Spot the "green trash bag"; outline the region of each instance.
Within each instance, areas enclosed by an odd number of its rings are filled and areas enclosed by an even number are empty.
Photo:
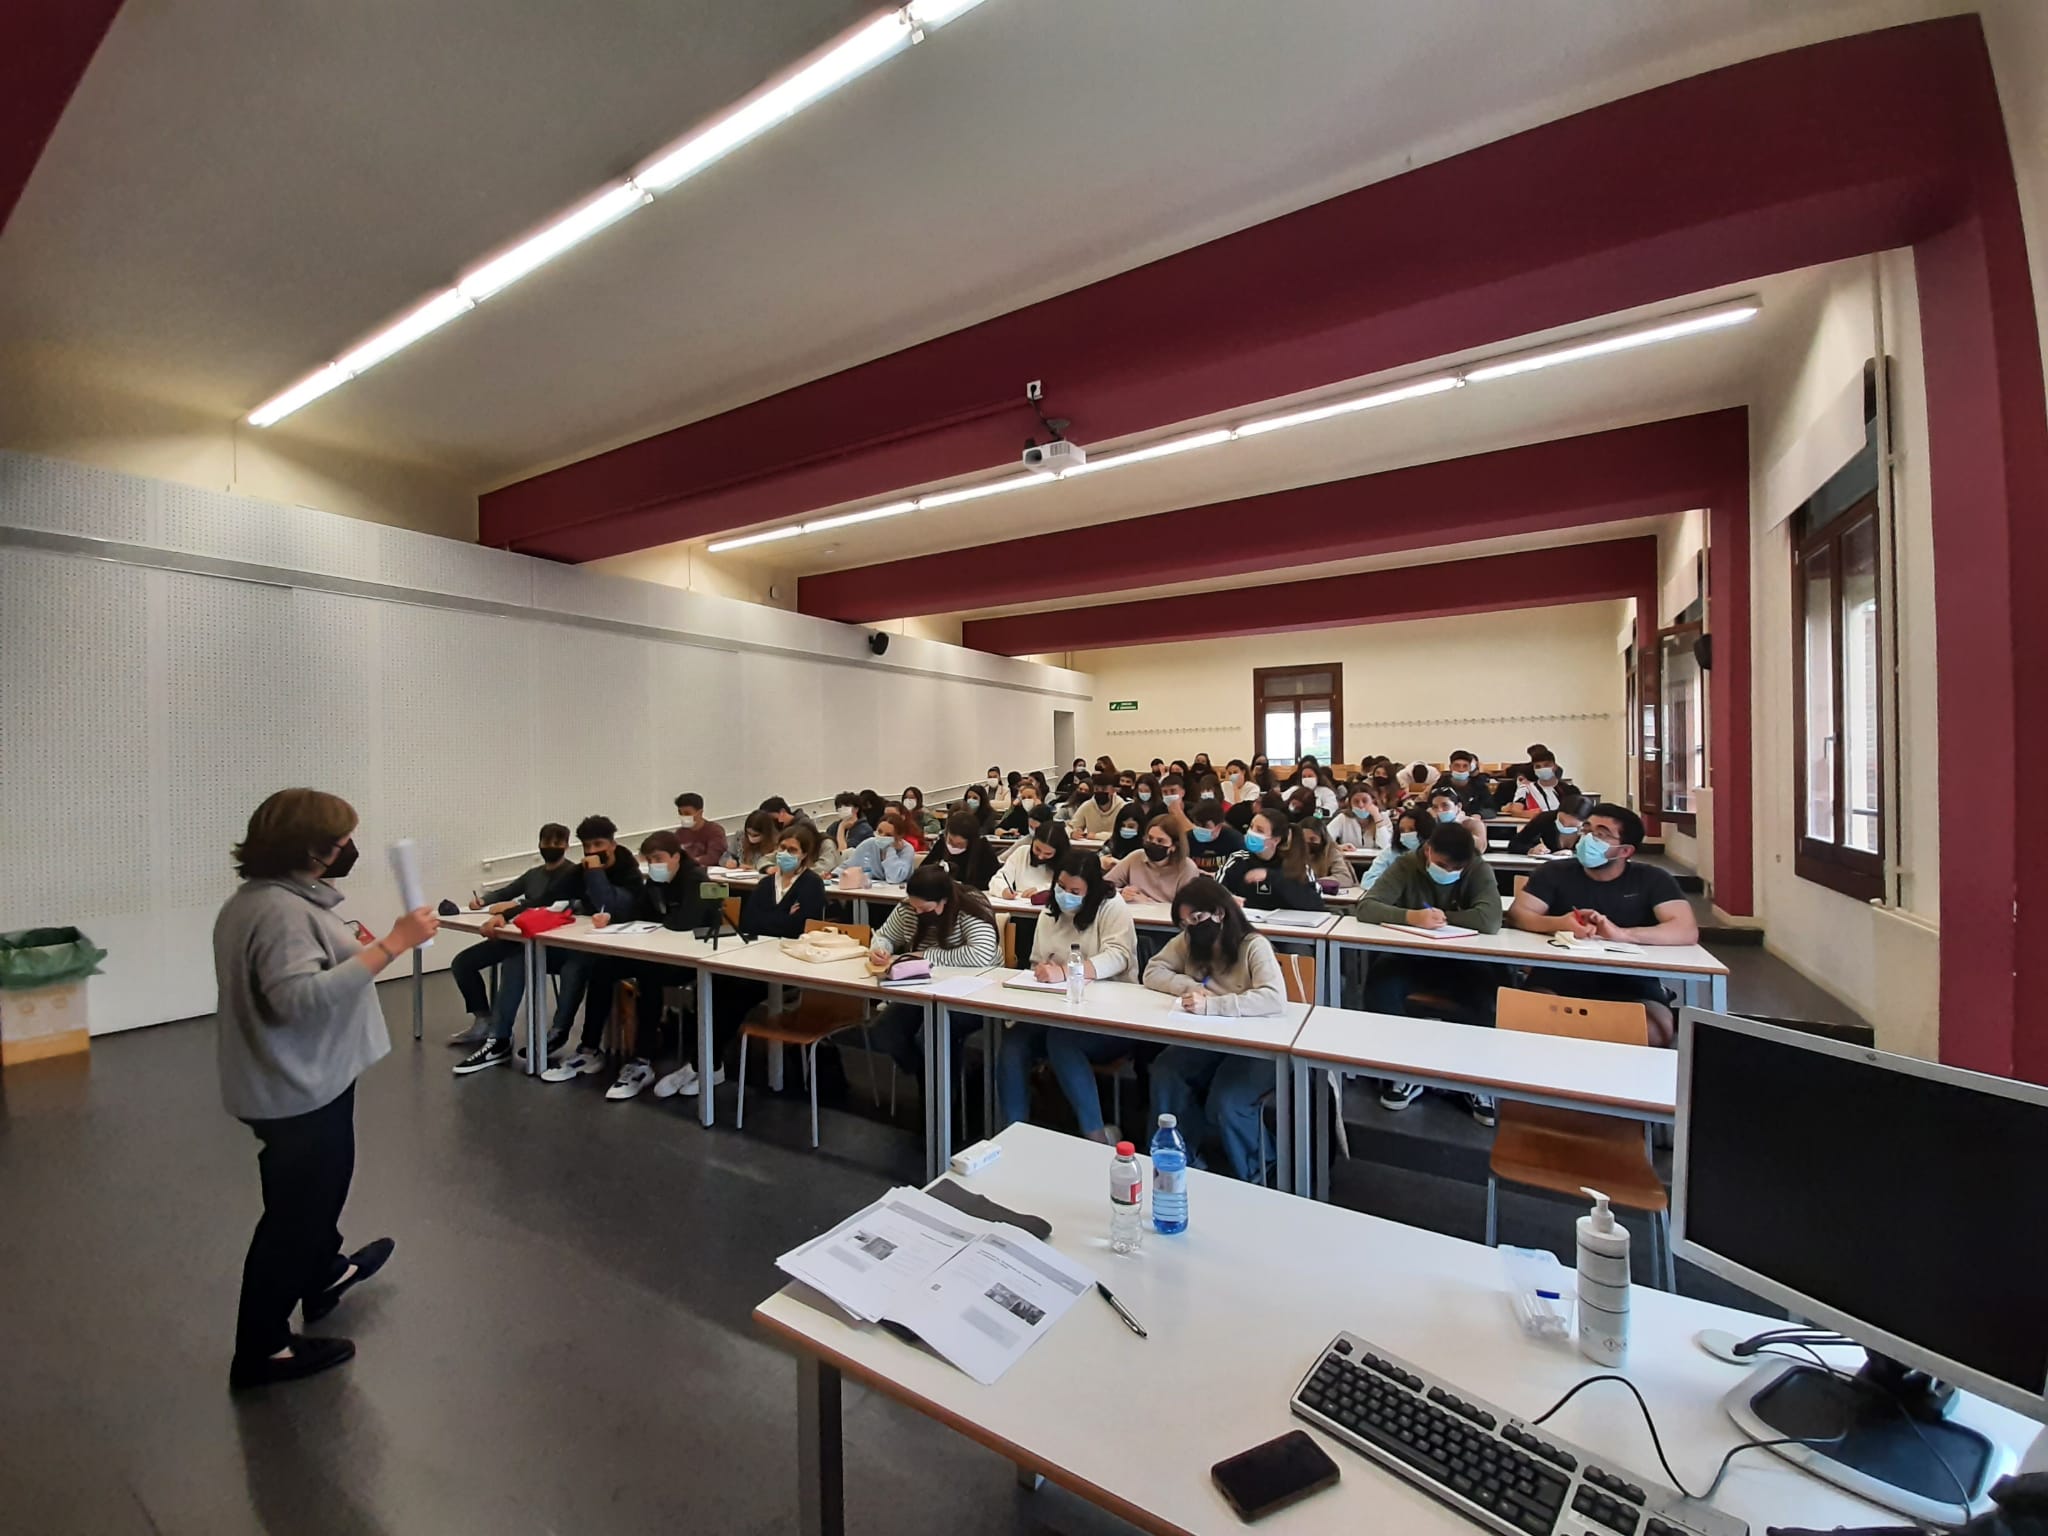
[[[55,927],[20,931],[0,935],[0,990],[22,990],[64,985],[99,973],[99,964],[108,955],[74,927]]]

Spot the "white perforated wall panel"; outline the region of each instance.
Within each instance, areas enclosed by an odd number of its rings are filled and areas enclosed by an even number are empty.
[[[156,493],[161,507],[161,526],[155,541],[174,550],[353,579],[377,579],[377,526],[359,520],[184,485],[162,484]]]
[[[140,543],[153,536],[152,519],[157,482],[102,469],[12,452],[0,452],[0,521],[37,530]]]

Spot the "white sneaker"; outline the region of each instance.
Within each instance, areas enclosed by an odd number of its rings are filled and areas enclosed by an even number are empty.
[[[604,1054],[599,1048],[579,1048],[547,1068],[539,1075],[543,1082],[556,1083],[567,1082],[581,1075],[591,1075],[604,1069],[605,1063]]]
[[[689,1083],[678,1090],[683,1096],[694,1097],[700,1093],[701,1083],[692,1068],[692,1077]],[[714,1089],[725,1084],[726,1073],[723,1067],[715,1068],[711,1083]]]
[[[661,1077],[653,1085],[654,1096],[659,1099],[667,1099],[680,1093],[690,1097],[698,1093],[698,1075],[693,1065],[685,1064],[679,1068]]]
[[[615,1082],[606,1092],[607,1099],[617,1101],[627,1100],[637,1096],[653,1081],[655,1075],[650,1064],[644,1060],[634,1060],[626,1065]]]

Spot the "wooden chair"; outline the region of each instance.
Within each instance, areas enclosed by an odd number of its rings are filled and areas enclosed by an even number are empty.
[[[861,999],[804,990],[794,1011],[775,1013],[748,1022],[742,1027],[736,1126],[743,1130],[748,1049],[751,1039],[798,1048],[809,1092],[812,1148],[819,1146],[817,1047],[826,1039],[849,1028],[866,1028],[868,1014]],[[865,945],[871,941],[872,929],[866,926],[810,920],[804,931],[833,930],[843,932]],[[871,1091],[878,1107],[879,1093],[871,1050],[869,1056]]]
[[[1586,1185],[1605,1191],[1615,1207],[1642,1211],[1651,1215],[1655,1239],[1651,1270],[1662,1288],[1675,1291],[1675,1261],[1671,1247],[1668,1197],[1650,1158],[1649,1127],[1616,1117],[1505,1100],[1498,1104],[1498,1126],[1489,1166],[1485,1241],[1496,1244],[1498,1185],[1503,1180],[1577,1197]],[[1648,1014],[1641,1003],[1576,999],[1503,987],[1497,992],[1496,1027],[1648,1047]]]
[[[974,1051],[980,1036],[963,1040],[961,1049],[954,1053],[957,1078],[955,1092],[962,1141],[966,1139],[968,1102],[967,1098],[968,1058]],[[1007,921],[1007,915],[999,914],[998,929],[1001,945],[1002,967],[1015,970],[1019,964],[1017,957],[1017,929]],[[985,1079],[994,1072],[995,1062],[989,1059],[983,1066]],[[895,1103],[895,1085],[894,1064],[892,1060],[892,1085],[891,1104],[893,1117]],[[985,1092],[985,1098],[993,1096]]]

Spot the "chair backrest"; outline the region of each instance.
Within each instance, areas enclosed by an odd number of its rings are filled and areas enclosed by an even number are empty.
[[[1510,898],[1510,903],[1521,894],[1529,882],[1530,876],[1519,874],[1513,877]]]
[[[1313,956],[1292,952],[1277,951],[1275,956],[1281,968],[1289,1001],[1297,1003],[1312,1004],[1316,1001],[1316,962]]]
[[[742,903],[742,898],[736,897],[727,897],[723,904],[726,923],[733,928],[737,930]]]
[[[1000,926],[1003,963],[1006,968],[1017,968],[1017,929],[1012,925],[1004,921]]]
[[[1648,1044],[1647,1011],[1641,1003],[1572,998],[1503,987],[1496,993],[1496,1028],[1549,1034],[1643,1046]]]
[[[836,922],[820,919],[806,921],[805,932],[829,931],[842,932],[864,945],[872,942],[872,928],[868,925]]]

